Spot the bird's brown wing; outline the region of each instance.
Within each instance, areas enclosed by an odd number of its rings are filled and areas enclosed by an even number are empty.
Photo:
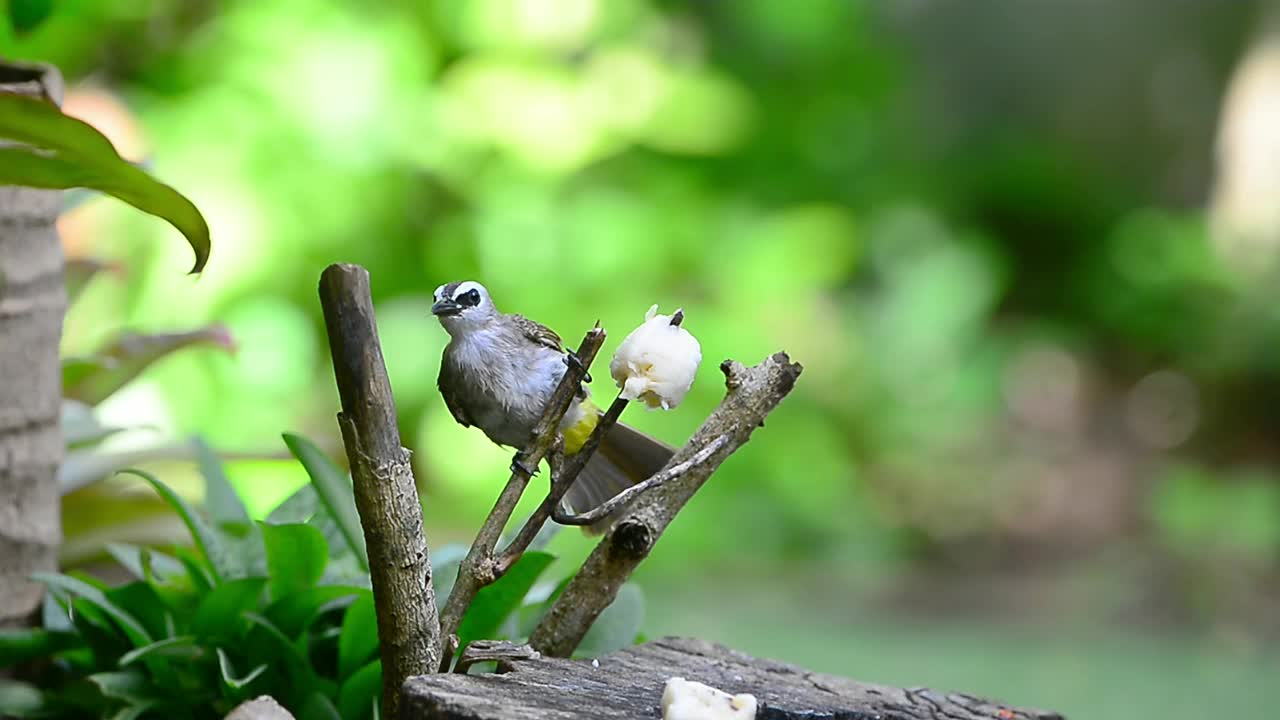
[[[515,324],[528,339],[533,342],[558,351],[564,351],[561,339],[555,332],[543,325],[517,314],[511,316]]]
[[[437,382],[437,386],[444,400],[447,407],[456,421],[466,428],[474,424],[463,407],[461,402],[462,384],[464,380],[451,360],[449,354],[449,348],[446,348],[443,355]]]

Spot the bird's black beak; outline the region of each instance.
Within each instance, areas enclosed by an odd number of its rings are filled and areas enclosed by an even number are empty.
[[[462,306],[450,299],[446,299],[435,302],[432,306],[431,311],[434,316],[449,316],[456,315],[461,312]]]

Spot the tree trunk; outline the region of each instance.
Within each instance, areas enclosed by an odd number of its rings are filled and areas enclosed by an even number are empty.
[[[61,532],[56,471],[64,450],[59,423],[61,392],[59,346],[66,304],[62,251],[54,224],[61,202],[61,192],[0,186],[0,627],[26,624],[40,604],[43,587],[28,580],[32,572],[55,569]],[[61,103],[62,81],[56,69],[0,63],[0,91],[46,96]]]

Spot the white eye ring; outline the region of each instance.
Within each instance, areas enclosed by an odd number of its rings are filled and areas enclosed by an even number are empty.
[[[464,281],[455,288],[452,299],[456,299],[473,290],[477,291],[480,297],[480,301],[476,305],[482,305],[484,300],[488,293],[480,283],[473,281]]]

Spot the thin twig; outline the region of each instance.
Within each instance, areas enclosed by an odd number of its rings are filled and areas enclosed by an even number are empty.
[[[533,648],[552,657],[569,657],[602,611],[615,599],[617,592],[648,553],[676,515],[726,458],[748,441],[750,435],[791,390],[802,369],[783,353],[777,353],[751,369],[729,360],[720,366],[726,376],[727,396],[683,448],[667,463],[670,468],[689,461],[724,435],[730,438],[698,465],[687,468],[683,474],[648,491],[635,500],[626,514],[611,528],[540,621],[529,641]]]
[[[472,665],[481,662],[493,662],[509,664],[515,661],[526,660],[536,660],[541,658],[541,654],[526,644],[517,644],[507,641],[483,640],[476,640],[468,645],[459,658],[454,669],[455,673],[465,674]]]
[[[440,640],[430,563],[421,510],[407,451],[401,446],[392,394],[377,335],[368,272],[357,265],[331,265],[322,273],[319,290],[342,410],[338,418],[353,478],[353,491],[367,547],[383,672],[382,707],[384,718],[399,719],[400,687],[409,676],[431,673],[439,667]]]
[[[570,363],[534,429],[529,445],[518,456],[518,462],[513,463],[512,473],[459,568],[458,576],[448,600],[440,616],[440,630],[448,648],[452,648],[455,636],[467,609],[481,589],[497,580],[505,568],[500,568],[495,558],[495,548],[530,479],[529,471],[537,467],[558,437],[560,422],[576,397],[582,382],[604,342],[606,333],[598,324],[585,335],[576,353],[578,362]],[[447,669],[452,653],[444,653],[440,665],[441,670]]]
[[[592,524],[614,513],[626,506],[639,495],[655,487],[660,486],[679,478],[688,471],[700,465],[723,447],[730,439],[730,434],[723,434],[686,461],[660,471],[646,480],[622,491],[601,505],[581,514],[563,513],[557,509],[553,516],[554,521],[563,525],[583,526]]]
[[[598,448],[604,436],[617,422],[630,402],[618,396],[597,423],[592,433],[577,453],[552,463],[552,481],[548,495],[530,516],[518,534],[500,554],[497,564],[502,573],[511,567],[528,548],[549,518],[557,515],[560,502]]]

